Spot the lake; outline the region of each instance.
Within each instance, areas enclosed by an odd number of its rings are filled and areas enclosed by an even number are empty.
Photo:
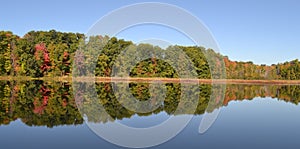
[[[224,92],[222,98],[214,95],[223,91],[212,91],[214,85],[208,84],[202,84],[192,87],[187,93],[186,99],[193,95],[197,95],[197,100],[186,100],[182,103],[180,99],[183,93],[181,83],[164,83],[165,90],[152,90],[148,83],[130,83],[126,94],[120,85],[118,90],[115,83],[102,82],[94,83],[96,98],[92,98],[93,94],[86,92],[89,84],[72,84],[72,82],[37,81],[0,81],[0,140],[1,148],[9,149],[22,148],[40,149],[81,148],[123,148],[107,141],[97,135],[90,127],[94,124],[109,125],[116,123],[136,128],[146,128],[158,125],[173,117],[193,116],[187,126],[173,138],[168,141],[152,148],[260,148],[299,148],[300,142],[298,138],[300,131],[296,129],[300,126],[300,108],[298,104],[300,100],[300,85],[268,85],[232,84],[222,85]],[[220,109],[217,119],[205,133],[199,134],[198,129],[205,110],[209,113]],[[128,99],[133,98],[142,103],[149,100],[155,94],[155,98],[151,99],[148,105],[141,109],[146,111],[134,112],[130,106],[139,103]],[[209,106],[213,96],[213,106]],[[98,104],[104,108],[99,109]],[[163,101],[158,99],[163,97]],[[129,106],[125,109],[124,105]]]

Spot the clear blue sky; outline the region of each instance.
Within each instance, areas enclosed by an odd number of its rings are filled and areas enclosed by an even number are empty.
[[[241,61],[252,61],[259,64],[270,64],[300,58],[300,1],[296,0],[176,0],[156,0],[156,2],[161,2],[173,4],[183,8],[187,10],[199,18],[210,30],[219,44],[221,53],[230,57],[230,59]],[[8,30],[12,31],[16,34],[22,36],[27,32],[33,30],[47,30],[54,29],[59,31],[76,32],[86,33],[91,26],[104,15],[122,6],[145,1],[139,0],[97,0],[93,1],[89,0],[79,2],[72,0],[63,1],[57,0],[52,1],[48,0],[43,1],[37,0],[27,0],[23,1],[10,0],[1,2],[0,25],[0,30]],[[169,30],[154,32],[149,26],[144,28],[135,28],[138,30],[146,29],[141,36],[147,36],[155,38],[160,35],[168,35]],[[138,35],[129,34],[130,30],[119,35],[130,40],[139,41]],[[179,44],[190,44],[186,40],[172,38],[166,39]],[[168,38],[164,36],[160,38]]]

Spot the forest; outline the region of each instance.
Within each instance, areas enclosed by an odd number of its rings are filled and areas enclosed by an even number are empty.
[[[16,76],[21,77],[25,76],[34,78],[47,77],[56,77],[71,76],[75,74],[82,75],[94,74],[100,77],[110,77],[112,74],[113,66],[120,66],[124,63],[131,63],[126,61],[118,62],[118,57],[123,51],[129,47],[136,49],[150,49],[154,50],[156,55],[152,58],[143,60],[136,64],[134,68],[130,70],[130,77],[157,77],[178,78],[179,74],[169,63],[160,59],[168,51],[179,49],[183,50],[193,64],[194,74],[200,79],[211,79],[213,75],[218,78],[253,80],[300,80],[300,63],[298,59],[292,61],[270,65],[257,65],[252,62],[242,62],[232,61],[227,57],[213,51],[213,49],[207,49],[203,47],[193,46],[182,46],[178,45],[170,46],[166,49],[148,44],[141,44],[137,45],[130,41],[126,41],[115,37],[101,36],[102,35],[90,37],[88,42],[84,34],[78,33],[66,33],[53,30],[48,31],[30,31],[22,37],[16,35],[9,31],[0,31],[0,76]],[[92,62],[87,55],[95,56],[94,52],[84,53],[77,49],[89,49],[98,50],[96,55],[100,55],[96,57],[95,66],[90,65]],[[178,64],[184,64],[182,58],[176,57]],[[73,68],[77,68],[77,72],[73,72]],[[226,71],[218,69],[219,68],[225,68]],[[214,57],[214,59],[206,59],[209,57]],[[106,44],[101,45],[104,40]]]

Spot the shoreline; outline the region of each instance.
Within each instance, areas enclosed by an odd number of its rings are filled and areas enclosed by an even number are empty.
[[[0,76],[0,80],[3,81],[24,81],[39,80],[50,81],[54,81],[73,82],[71,81],[80,82],[134,82],[147,83],[151,82],[176,83],[190,83],[211,84],[260,84],[267,85],[265,84],[276,85],[300,85],[300,80],[254,80],[232,79],[198,79],[180,78],[182,79],[176,78],[137,78],[131,77],[127,78],[123,77],[77,77],[75,78],[67,76],[65,77],[47,77],[35,78],[24,76],[15,77],[9,76],[3,77],[5,76]]]

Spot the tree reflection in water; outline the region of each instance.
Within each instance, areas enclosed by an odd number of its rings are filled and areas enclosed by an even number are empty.
[[[11,122],[19,119],[28,126],[43,126],[52,127],[62,125],[75,125],[82,124],[84,120],[77,108],[75,101],[74,96],[80,97],[86,96],[79,91],[73,96],[72,84],[68,82],[23,81],[0,81],[0,125],[7,125]],[[199,99],[197,103],[190,103],[189,100],[184,100],[183,104],[178,105],[181,92],[179,83],[165,83],[166,89],[166,97],[164,101],[158,105],[154,111],[146,113],[137,113],[129,110],[122,106],[117,99],[113,91],[111,83],[106,83],[100,82],[96,84],[96,91],[98,95],[97,100],[104,106],[105,111],[101,111],[94,106],[92,102],[87,101],[86,97],[81,100],[77,101],[77,105],[85,107],[83,113],[95,113],[92,115],[87,115],[88,121],[105,123],[109,121],[119,120],[125,118],[129,118],[136,114],[140,116],[147,116],[159,113],[163,111],[170,115],[174,114],[175,110],[177,111],[175,115],[186,114],[191,114],[200,115],[204,113],[210,99],[212,84],[200,84],[198,87],[200,88]],[[251,100],[256,97],[269,97],[298,105],[300,101],[300,86],[294,85],[250,85],[227,84],[224,102],[215,101],[214,109],[208,109],[208,112],[212,112],[215,109],[223,106],[227,106],[230,101],[241,100]],[[133,96],[140,101],[145,101],[149,99],[150,95],[148,83],[130,83],[130,91]],[[197,104],[197,110],[192,112],[189,108],[191,104]],[[157,104],[154,97],[153,104]],[[193,94],[193,90],[188,93]],[[156,96],[159,92],[154,94]],[[109,117],[106,113],[110,115]]]

